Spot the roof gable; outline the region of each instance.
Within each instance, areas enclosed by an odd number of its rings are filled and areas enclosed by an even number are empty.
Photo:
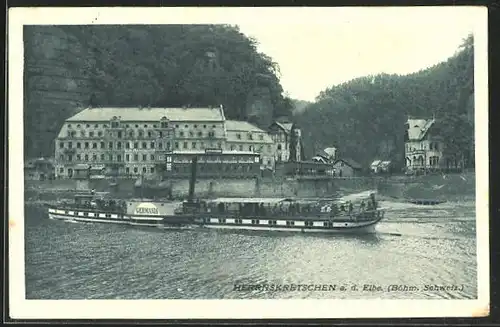
[[[431,127],[435,123],[435,119],[428,119],[430,120],[422,119],[409,119],[407,120],[408,128],[407,130],[408,134],[408,140],[411,141],[419,141],[423,139],[424,138]]]
[[[339,159],[335,160],[334,165],[338,163],[339,162],[343,162],[347,165],[355,169],[360,169],[363,167],[360,164],[353,160],[349,158],[342,158],[344,159]]]

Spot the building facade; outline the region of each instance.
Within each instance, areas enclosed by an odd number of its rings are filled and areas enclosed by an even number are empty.
[[[167,169],[167,154],[175,153],[178,158],[182,152],[187,154],[223,151],[224,158],[243,153],[257,155],[260,169],[274,169],[276,160],[287,162],[290,156],[290,144],[295,138],[297,146],[297,158],[300,158],[300,130],[291,125],[283,127],[279,122],[276,126],[277,133],[271,134],[247,122],[242,121],[226,120],[222,106],[202,108],[88,108],[71,117],[65,121],[55,141],[55,174],[57,178],[72,178],[75,174],[75,169],[83,164],[89,165],[89,170],[96,166],[106,176],[136,177],[140,176],[149,177],[164,175]],[[228,168],[229,175],[233,170]],[[295,137],[290,136],[293,131]]]
[[[196,172],[196,176],[200,178],[221,178],[225,177],[234,178],[254,178],[260,175],[260,155],[252,151],[230,151],[219,149],[208,149],[205,150],[172,151],[166,155],[166,170],[164,175],[168,178],[190,178],[192,171],[192,160],[195,156],[198,158]]]
[[[275,162],[301,161],[302,157],[301,138],[301,131],[295,124],[291,123],[274,122],[269,128],[269,133],[272,139],[276,146],[275,157]],[[291,156],[291,152],[292,146],[295,150],[293,156]]]
[[[334,175],[338,177],[352,177],[361,175],[362,171],[362,166],[358,163],[351,159],[345,158],[343,159],[337,159],[333,164],[334,171]]]
[[[164,169],[166,153],[178,149],[188,150],[194,148],[211,146],[222,149],[225,136],[223,108],[88,108],[66,120],[56,139],[55,155],[56,165],[55,169],[56,177],[63,178],[70,178],[74,175],[75,166],[79,164],[104,165],[107,175],[116,176],[154,176]]]
[[[226,151],[246,151],[260,154],[260,164],[262,169],[274,169],[276,147],[270,135],[265,131],[250,123],[244,121],[226,120]]]
[[[414,172],[432,170],[438,170],[446,167],[443,151],[445,145],[443,140],[439,135],[436,125],[435,119],[408,119],[406,125],[405,148],[405,158],[406,170],[409,172]]]

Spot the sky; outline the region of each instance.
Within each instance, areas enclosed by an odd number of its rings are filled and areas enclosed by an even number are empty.
[[[296,21],[286,20],[268,24],[265,17],[251,21],[247,19],[237,24],[245,35],[255,38],[259,42],[258,51],[269,55],[280,67],[280,80],[285,92],[294,99],[313,101],[319,93],[327,88],[358,77],[383,73],[408,74],[434,65],[454,55],[465,37],[473,32],[478,17],[471,10],[476,8],[439,8],[417,8],[377,8],[363,10],[351,8],[341,8],[337,11],[333,10],[329,14],[321,13],[315,17],[297,17]]]

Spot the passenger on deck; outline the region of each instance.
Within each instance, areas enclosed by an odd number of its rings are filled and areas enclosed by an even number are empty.
[[[345,207],[344,204],[341,204],[340,207],[340,211],[344,212],[345,211]]]
[[[378,208],[377,207],[377,203],[375,199],[375,194],[373,193],[371,193],[370,196],[373,208],[374,209]]]
[[[266,214],[266,212],[264,211],[266,211],[263,203],[260,203],[259,210],[259,215],[261,216],[265,216]]]
[[[361,211],[364,211],[365,209],[365,203],[363,199],[360,206],[361,207]]]
[[[330,216],[334,217],[335,216],[338,214],[338,208],[336,203],[333,203],[331,207],[331,212]]]
[[[351,201],[349,201],[349,213],[352,213],[353,209],[353,205]]]

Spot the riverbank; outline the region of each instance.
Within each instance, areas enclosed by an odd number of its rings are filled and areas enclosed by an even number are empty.
[[[424,199],[429,199],[455,201],[465,201],[475,199],[475,176],[473,172],[460,174],[409,176],[337,178],[328,180],[292,179],[215,179],[197,180],[195,187],[195,197],[205,198],[224,197],[329,197],[373,189],[378,191],[379,196],[393,200]],[[92,181],[87,185],[88,189],[94,189],[99,192],[109,192],[117,198],[144,198],[182,200],[189,194],[189,180],[146,181],[138,187],[136,180],[117,180],[115,184],[107,180]],[[81,187],[77,187],[76,181],[68,180],[56,180],[52,181],[25,181],[25,200],[29,202],[49,203],[62,198],[72,198],[74,193],[82,191]]]

